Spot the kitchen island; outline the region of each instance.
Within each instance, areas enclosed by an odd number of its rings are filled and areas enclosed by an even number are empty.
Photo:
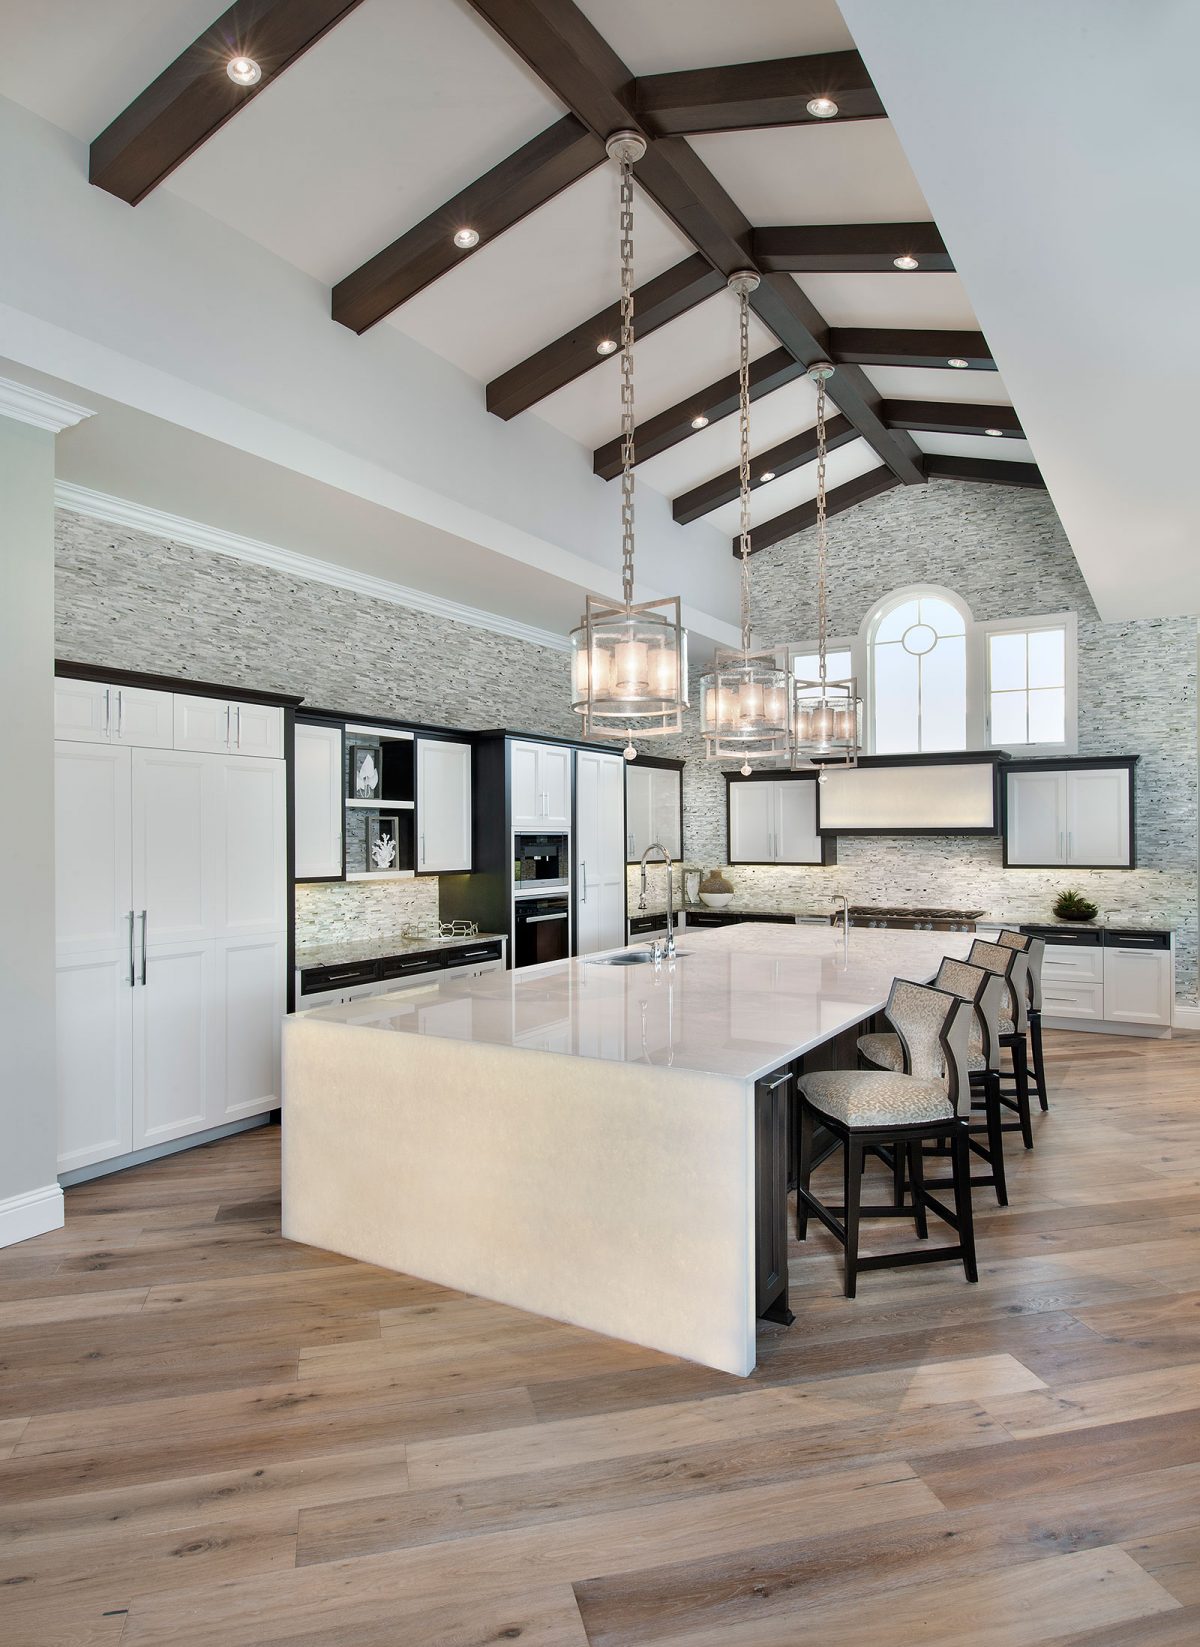
[[[945,955],[966,956],[970,935],[745,925],[681,935],[675,963],[614,965],[597,956],[428,986],[298,1015],[284,1025],[283,1233],[288,1237],[740,1374],[754,1369],[756,1316],[788,1321],[786,1248],[787,1116],[799,1070],[853,1064],[856,1030],[883,1006],[895,975],[927,981]]]

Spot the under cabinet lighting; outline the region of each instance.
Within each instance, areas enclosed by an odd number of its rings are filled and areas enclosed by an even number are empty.
[[[947,361],[947,365],[952,368],[963,369],[969,366],[968,360],[960,357],[950,357]]]
[[[262,69],[256,61],[246,56],[239,55],[228,60],[226,72],[229,78],[236,84],[242,87],[248,87],[256,84],[262,79]]]
[[[759,478],[760,484],[772,481],[775,477],[775,471],[766,471],[761,474]]]
[[[829,96],[818,96],[808,101],[806,107],[809,114],[817,119],[827,119],[835,117],[839,111],[839,105]]]
[[[461,249],[470,249],[476,246],[479,242],[480,237],[478,231],[468,227],[464,227],[457,231],[453,237],[454,244]]]
[[[1004,431],[999,428],[988,428],[984,431],[987,436],[996,437],[1003,437]]]
[[[893,264],[896,269],[904,271],[909,271],[916,270],[919,266],[918,259],[909,254],[904,254],[893,259]]]
[[[614,339],[604,339],[596,345],[596,352],[602,356],[607,356],[617,352],[618,344]]]
[[[692,419],[690,425],[693,430],[699,430],[707,426],[709,422],[708,416],[698,415]]]

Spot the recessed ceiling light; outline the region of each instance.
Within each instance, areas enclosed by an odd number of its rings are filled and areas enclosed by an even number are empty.
[[[262,76],[261,68],[254,59],[240,55],[230,59],[227,64],[227,75],[236,84],[243,87],[248,87],[258,83]]]
[[[839,111],[838,104],[831,98],[827,96],[817,96],[810,100],[806,106],[808,113],[816,119],[828,119],[837,115]]]
[[[470,249],[476,246],[479,242],[480,237],[478,231],[468,227],[464,227],[457,231],[453,237],[454,244],[461,249]]]
[[[698,415],[691,420],[691,426],[693,430],[698,430],[707,426],[709,422],[708,416]]]
[[[1004,431],[999,428],[988,428],[984,431],[986,435],[993,437],[1003,437]]]
[[[762,473],[759,477],[760,484],[768,482],[775,478],[775,472],[769,470]]]
[[[960,357],[950,357],[947,361],[947,365],[953,368],[963,369],[969,366],[968,360]]]
[[[618,345],[616,341],[612,339],[604,339],[596,345],[596,352],[602,356],[607,356],[616,352]]]
[[[896,269],[904,271],[909,271],[916,270],[919,266],[918,260],[909,254],[904,254],[893,259],[893,264]]]

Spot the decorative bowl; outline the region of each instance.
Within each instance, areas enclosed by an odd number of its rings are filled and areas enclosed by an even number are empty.
[[[701,902],[710,908],[723,908],[732,902],[734,896],[733,892],[725,893],[712,893],[700,891],[699,895]]]

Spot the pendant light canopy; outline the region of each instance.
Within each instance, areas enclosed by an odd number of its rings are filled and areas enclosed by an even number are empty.
[[[635,426],[633,372],[634,312],[633,277],[633,164],[646,153],[646,141],[637,133],[622,130],[611,137],[605,148],[620,169],[620,233],[621,319],[620,352],[622,454],[622,601],[618,603],[587,595],[584,614],[571,636],[573,652],[573,709],[583,717],[585,736],[624,737],[626,759],[635,759],[634,738],[681,733],[684,709],[688,707],[687,644],[679,597],[634,604],[634,500]]]
[[[829,681],[827,674],[827,598],[826,385],[835,368],[827,362],[819,362],[810,367],[807,374],[817,387],[817,519],[818,680],[796,680],[793,684],[793,766],[855,764],[861,745],[862,705],[854,678]]]
[[[790,758],[792,737],[792,698],[785,651],[751,651],[750,566],[749,297],[761,281],[754,271],[739,271],[726,282],[739,299],[739,377],[741,616],[741,648],[717,650],[712,667],[701,676],[701,724],[708,761],[737,760],[746,775],[754,762],[769,766],[786,764]]]

